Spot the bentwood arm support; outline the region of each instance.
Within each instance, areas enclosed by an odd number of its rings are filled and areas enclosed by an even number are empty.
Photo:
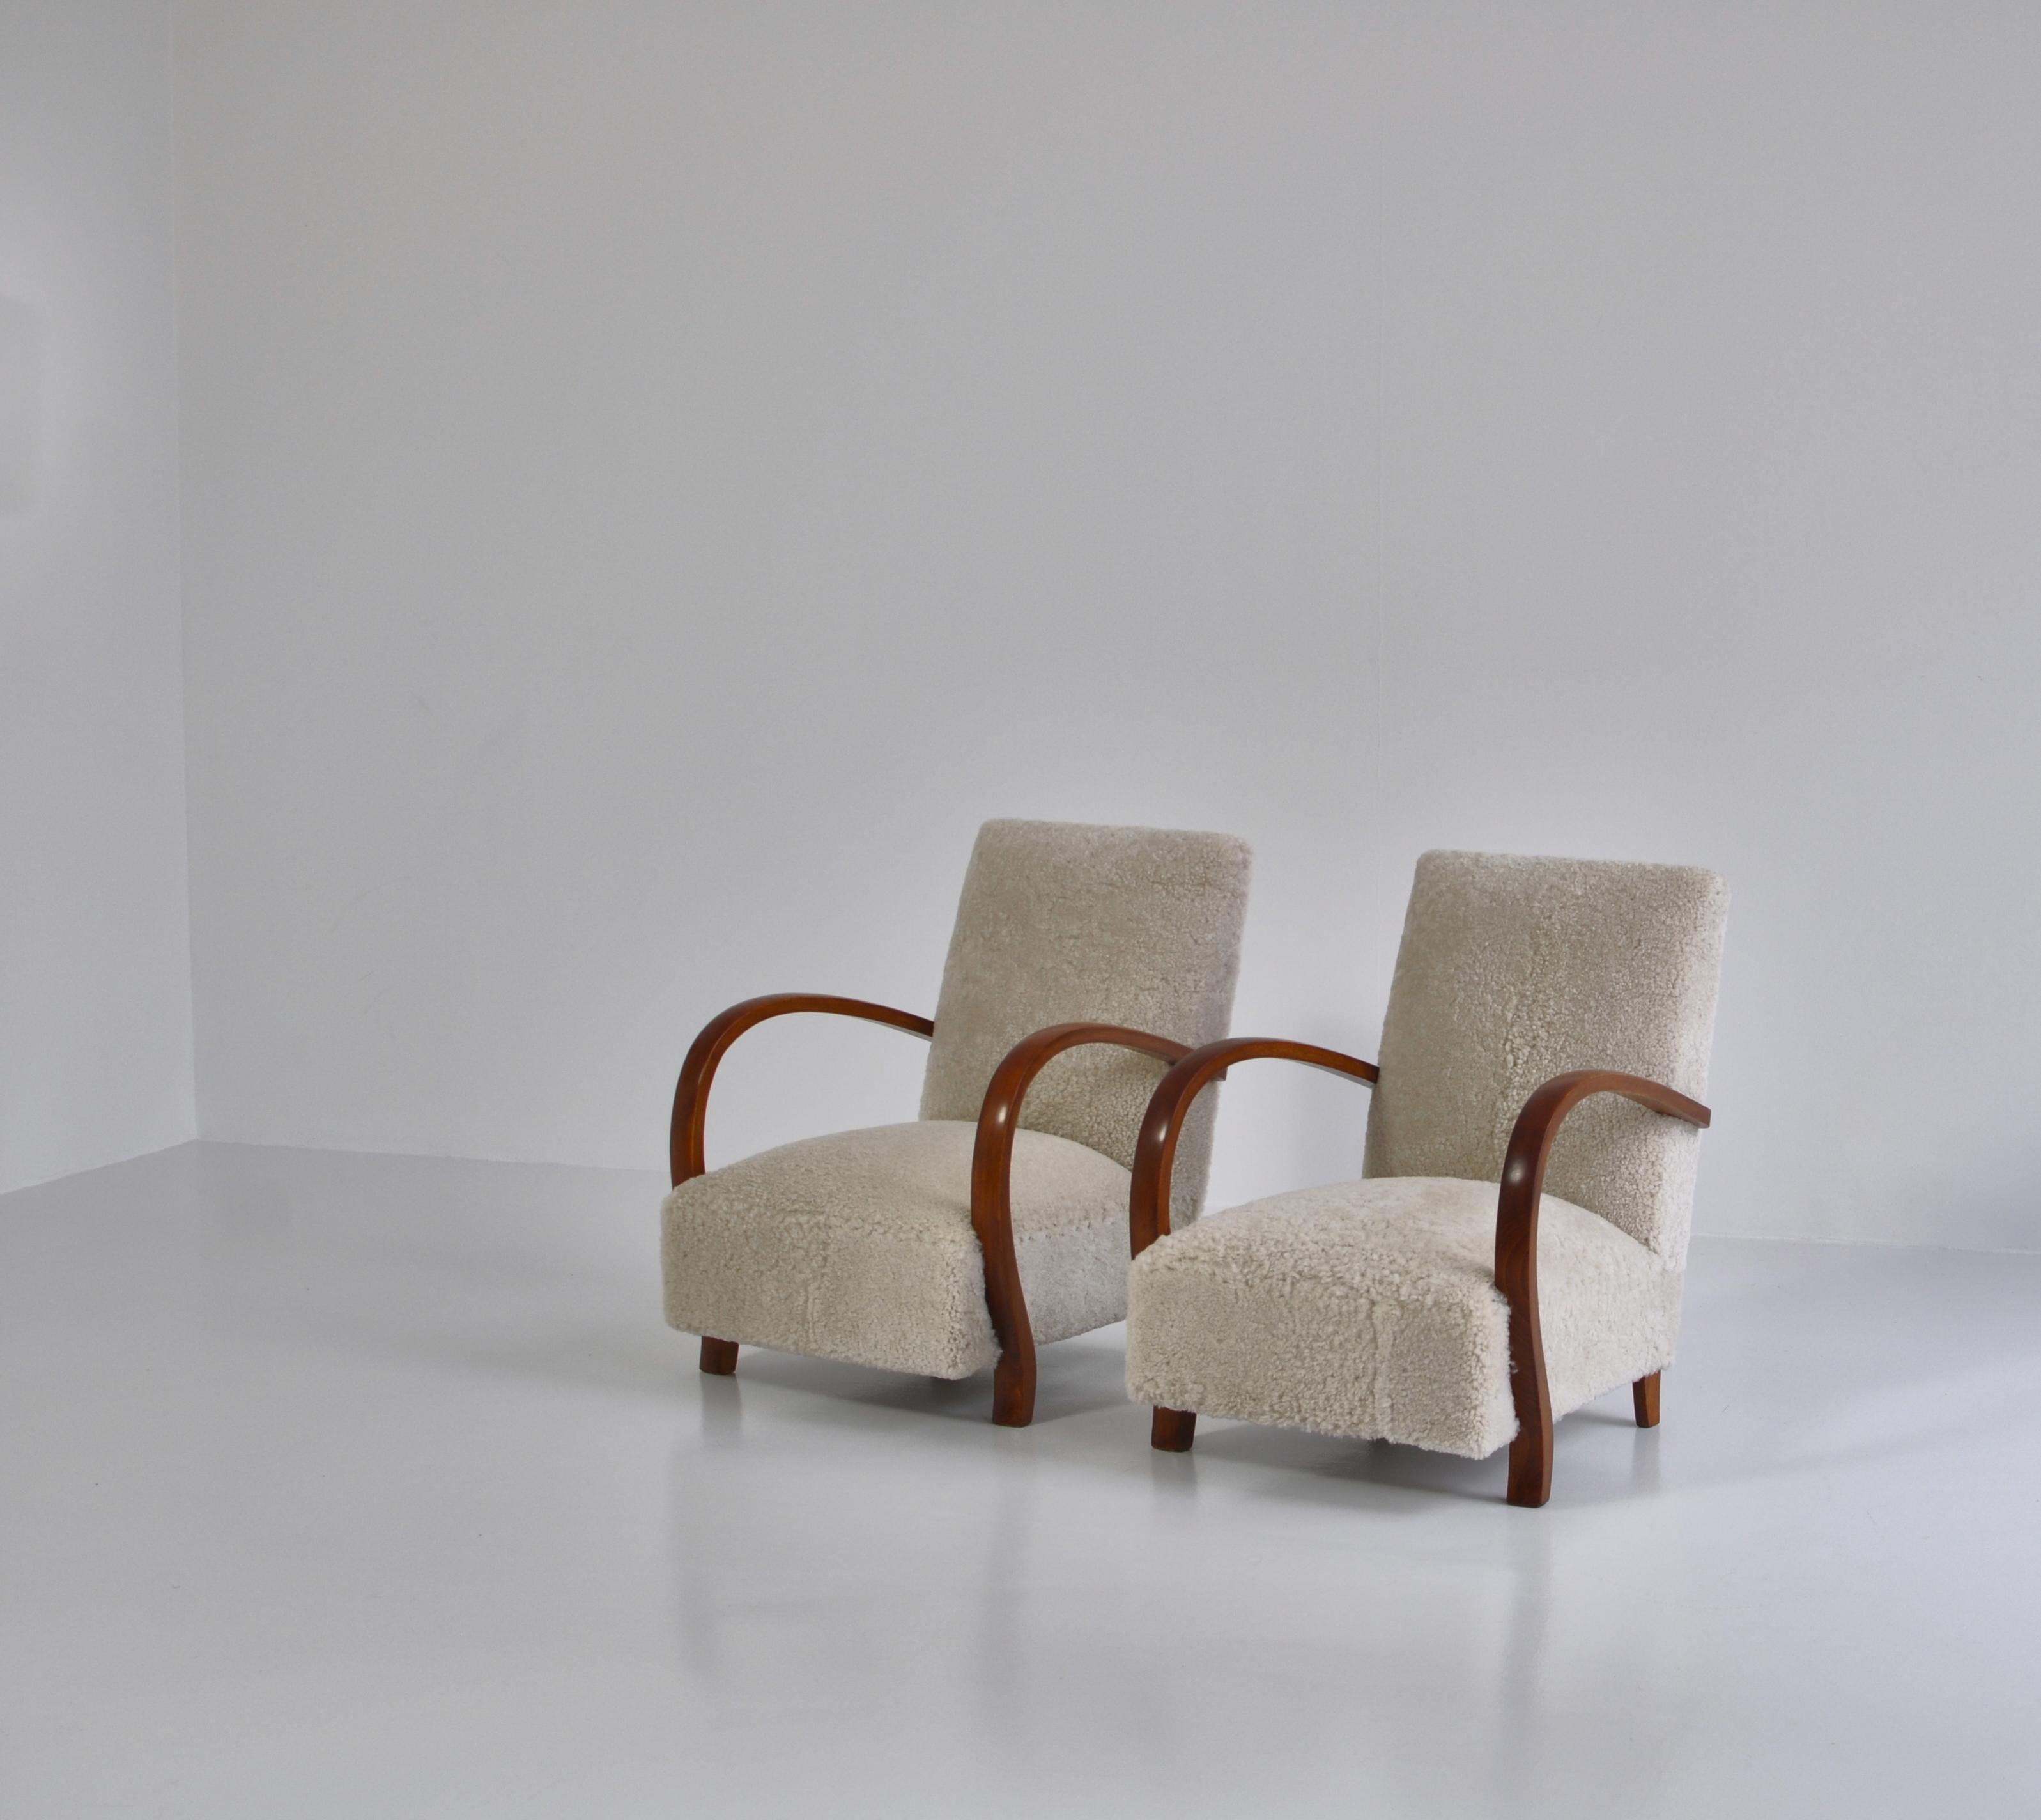
[[[1536,1265],[1537,1228],[1543,1179],[1551,1150],[1566,1118],[1582,1101],[1604,1093],[1617,1093],[1651,1111],[1706,1128],[1712,1117],[1707,1108],[1661,1084],[1618,1071],[1580,1070],[1555,1076],[1532,1093],[1516,1120],[1506,1153],[1498,1200],[1494,1281],[1509,1305],[1512,1387],[1520,1430],[1509,1450],[1507,1501],[1513,1505],[1539,1507],[1549,1498],[1552,1468],[1553,1421],[1539,1323]]]
[[[738,1038],[755,1025],[773,1017],[793,1013],[827,1013],[881,1023],[926,1037],[933,1036],[933,1022],[917,1014],[855,999],[820,994],[776,994],[746,999],[719,1014],[704,1026],[688,1051],[677,1085],[670,1131],[671,1182],[676,1186],[706,1172],[704,1141],[708,1097],[719,1060]]]
[[[1192,1105],[1204,1088],[1237,1063],[1260,1059],[1287,1059],[1344,1075],[1371,1086],[1379,1078],[1375,1065],[1337,1051],[1281,1039],[1234,1038],[1209,1044],[1185,1055],[1165,1076],[1150,1102],[1137,1146],[1130,1207],[1130,1250],[1136,1256],[1169,1231],[1172,1178],[1176,1149]]]
[[[1010,1185],[1012,1156],[1023,1103],[1033,1080],[1049,1062],[1070,1048],[1091,1044],[1112,1045],[1172,1063],[1189,1054],[1186,1046],[1167,1038],[1124,1027],[1090,1023],[1070,1023],[1044,1028],[1022,1040],[1005,1056],[990,1082],[979,1119],[971,1176],[971,1218],[982,1250],[988,1309],[1001,1352],[995,1372],[994,1421],[1001,1425],[1025,1426],[1032,1421],[1036,1374],[1033,1336],[1019,1273],[1012,1225]]]

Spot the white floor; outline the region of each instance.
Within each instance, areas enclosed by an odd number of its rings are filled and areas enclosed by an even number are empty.
[[[657,1310],[654,1180],[616,1173],[197,1146],[0,1200],[0,1810],[19,1817],[805,1815],[2012,1815],[2041,1812],[2041,1257],[1704,1242],[1696,1246],[1682,1364],[1666,1378],[1664,1426],[1640,1434],[1619,1398],[1562,1425],[1554,1503],[1535,1513],[1501,1505],[1502,1464],[1207,1422],[1191,1456],[1157,1456],[1120,1388],[1118,1331],[1047,1349],[1037,1425],[1018,1433],[990,1427],[986,1382],[946,1387],[747,1350],[734,1380],[704,1379]]]

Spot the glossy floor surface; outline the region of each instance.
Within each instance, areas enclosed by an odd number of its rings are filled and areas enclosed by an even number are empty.
[[[0,1799],[8,1816],[570,1816],[2013,1815],[2041,1812],[2041,1257],[1702,1242],[1696,1247],[1682,1364],[1665,1379],[1664,1426],[1640,1433],[1619,1395],[1561,1425],[1554,1502],[1539,1513],[1501,1505],[1502,1467],[1212,1421],[1189,1456],[1155,1456],[1121,1389],[1118,1331],[1047,1349],[1036,1426],[994,1430],[985,1380],[948,1386],[747,1351],[734,1379],[705,1379],[658,1313],[654,1181],[617,1173],[197,1146],[0,1200]]]

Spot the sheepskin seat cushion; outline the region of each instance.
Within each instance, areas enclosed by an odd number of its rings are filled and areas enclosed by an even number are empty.
[[[998,1353],[986,1304],[982,1260],[970,1215],[970,1172],[977,1127],[971,1121],[929,1120],[837,1134],[788,1144],[681,1184],[663,1204],[663,1253],[666,1318],[675,1328],[746,1344],[948,1379],[961,1378],[994,1364]],[[1113,1159],[1061,1135],[1022,1128],[1013,1147],[1010,1196],[1018,1264],[1035,1336],[1042,1343],[1072,1336],[1124,1318],[1126,1307],[1130,1172]]]
[[[1511,1391],[1507,1305],[1492,1279],[1498,1190],[1492,1181],[1417,1177],[1369,1179],[1285,1194],[1243,1206],[1163,1238],[1136,1259],[1131,1275],[1128,1387],[1137,1402],[1339,1436],[1379,1438],[1478,1459],[1506,1444],[1517,1433]],[[1681,1275],[1607,1219],[1550,1194],[1541,1203],[1539,1269],[1541,1323],[1555,1416],[1670,1363],[1678,1330]]]

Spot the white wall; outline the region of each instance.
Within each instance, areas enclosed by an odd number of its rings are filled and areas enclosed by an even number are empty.
[[[168,5],[101,0],[25,1],[0,8],[0,1192],[189,1139],[194,1127],[177,553],[171,32]]]
[[[1489,6],[380,5],[316,0],[288,8],[189,5],[180,40],[188,617],[201,1125],[216,1137],[654,1166],[678,1055],[706,1014],[753,990],[826,988],[929,1005],[971,830],[993,813],[1216,826],[1253,839],[1260,874],[1237,1025],[1373,1047],[1412,858],[1433,844],[1703,862],[1736,889],[1700,1224],[1715,1231],[2041,1246],[2041,1136],[2028,1054],[2041,1004],[2034,687],[2041,650],[2041,13],[2008,6]],[[711,1152],[912,1111],[919,1047],[889,1032],[811,1024],[761,1032],[726,1066]],[[1264,1072],[1227,1089],[1222,1196],[1358,1167],[1360,1104],[1337,1082]]]

